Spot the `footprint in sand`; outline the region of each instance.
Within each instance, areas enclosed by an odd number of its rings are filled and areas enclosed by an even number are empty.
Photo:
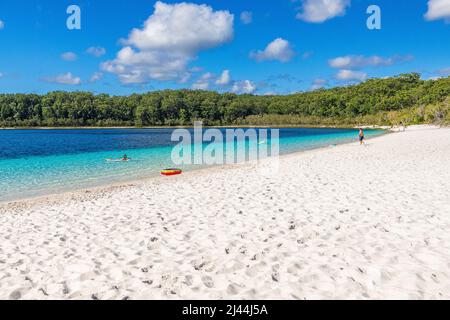
[[[186,279],[182,282],[188,286],[191,286],[193,283],[193,277],[190,275],[186,275],[185,278]]]
[[[209,276],[204,276],[203,278],[202,276],[202,281],[206,287],[210,288],[214,287],[214,283],[211,277]]]
[[[21,299],[22,295],[21,291],[20,290],[16,290],[12,292],[11,292],[9,296],[10,299],[13,300],[17,300]]]
[[[236,285],[230,284],[227,288],[227,293],[231,295],[237,295],[239,292],[238,287]]]

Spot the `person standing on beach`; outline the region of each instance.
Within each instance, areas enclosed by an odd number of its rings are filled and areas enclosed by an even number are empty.
[[[365,135],[363,130],[362,127],[359,131],[359,137],[360,145],[364,145],[365,143],[364,144]]]

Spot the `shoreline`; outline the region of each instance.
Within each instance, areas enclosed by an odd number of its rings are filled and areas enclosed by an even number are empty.
[[[303,125],[239,125],[217,126],[207,126],[203,125],[203,128],[221,128],[225,129],[230,128],[271,128],[290,129],[302,128],[315,129],[313,128],[321,129],[326,128],[333,129],[356,129],[360,128],[378,130],[389,130],[397,128],[394,126],[364,125],[359,126],[351,125],[344,125],[340,126],[336,125],[310,125],[307,124]],[[143,127],[129,126],[105,127],[90,126],[84,127],[14,127],[0,127],[0,130],[8,130],[12,131],[17,130],[87,130],[95,130],[106,129],[104,130],[112,129],[110,130],[119,129],[151,129],[191,129],[195,127],[190,125],[191,126],[147,126]],[[425,126],[430,126],[430,124],[422,124]]]
[[[116,189],[122,189],[140,184],[157,180],[168,180],[168,178],[155,173],[155,175],[142,177],[137,179],[133,179],[125,181],[120,181],[113,183],[102,184],[97,186],[63,191],[59,192],[22,198],[15,200],[0,201],[0,209],[4,206],[18,205],[22,203],[29,203],[51,201],[55,201],[55,198],[60,198],[75,197],[88,194],[92,194],[101,192],[105,192]],[[212,165],[214,166],[201,167],[184,171],[181,176],[169,177],[169,179],[180,179],[191,173],[197,173],[206,172],[212,170],[223,170],[232,169],[241,166],[254,166],[259,161],[257,160],[255,161],[232,164]],[[331,146],[324,146],[322,147],[315,147],[310,149],[306,149],[279,155],[280,159],[285,157],[294,156],[299,154],[327,149]],[[371,141],[389,134],[395,133],[395,131],[385,130],[385,132],[375,137],[366,138],[366,141]],[[337,144],[336,147],[358,143],[354,141],[351,142],[345,142]],[[269,161],[271,157],[259,160],[261,161]]]

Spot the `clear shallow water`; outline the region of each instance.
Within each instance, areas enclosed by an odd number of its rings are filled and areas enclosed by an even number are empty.
[[[97,129],[77,130],[0,130],[0,201],[7,201],[59,192],[103,185],[110,183],[126,181],[159,174],[161,169],[176,166],[188,171],[202,166],[177,166],[172,163],[171,158],[172,149],[177,143],[171,141],[172,129]],[[358,131],[346,129],[311,129],[297,128],[295,129],[280,129],[280,153],[283,154],[353,141],[357,139]],[[108,162],[104,159],[119,158],[125,153],[134,160],[129,162]],[[366,131],[367,137],[383,134],[381,130]],[[237,149],[238,145],[234,143],[233,149]],[[270,145],[270,136],[266,143]],[[224,134],[226,129],[220,129]]]

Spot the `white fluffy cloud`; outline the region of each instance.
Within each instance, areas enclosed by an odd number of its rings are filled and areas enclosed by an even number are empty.
[[[5,24],[4,23],[1,19],[0,21],[0,30],[4,29]]]
[[[216,83],[217,85],[226,86],[230,84],[232,80],[231,81],[231,77],[230,70],[224,70],[221,75],[216,81]]]
[[[246,11],[245,11],[240,14],[240,19],[243,24],[251,24],[253,20],[253,16],[252,12]]]
[[[66,61],[75,61],[77,59],[77,55],[75,53],[71,52],[66,52],[62,54],[61,53],[61,58]]]
[[[250,80],[246,80],[242,81],[235,81],[232,87],[232,92],[240,94],[253,94],[257,89],[256,85],[251,81]]]
[[[95,82],[101,79],[102,79],[104,74],[101,72],[95,72],[90,78],[90,82]]]
[[[355,69],[362,68],[370,66],[378,67],[379,66],[390,66],[398,63],[412,60],[414,58],[411,56],[394,56],[386,58],[381,57],[377,56],[366,57],[361,55],[357,56],[352,56],[347,56],[339,57],[329,60],[329,65],[334,68],[343,69]]]
[[[49,77],[44,79],[44,81],[52,83],[62,84],[69,85],[77,85],[81,84],[81,79],[78,77],[73,76],[71,72],[69,72],[64,74],[53,77]]]
[[[210,82],[206,81],[199,80],[192,84],[192,89],[197,90],[207,90],[209,87],[209,83]]]
[[[86,50],[86,54],[87,53],[95,57],[100,57],[106,54],[106,49],[102,47],[90,47]]]
[[[295,53],[292,48],[290,44],[287,40],[281,38],[277,38],[269,44],[265,49],[250,53],[250,57],[254,58],[258,62],[270,60],[276,60],[282,62],[288,62],[294,57]]]
[[[212,81],[215,77],[215,75],[213,73],[208,72],[208,73],[203,74],[192,86],[193,89],[198,90],[207,90],[209,87],[211,79]]]
[[[230,70],[223,70],[220,76],[216,76],[216,75],[210,72],[205,73],[198,78],[194,83],[193,81],[191,88],[195,90],[206,90],[211,89],[211,86],[213,86],[217,89],[226,91],[230,91],[237,94],[254,94],[257,90],[257,85],[253,82],[249,80],[234,80],[232,79]]]
[[[430,20],[445,19],[450,22],[450,1],[448,0],[429,0],[428,3],[428,10],[424,17],[428,20]]]
[[[297,13],[297,18],[303,20],[307,22],[317,23],[321,23],[327,20],[335,17],[344,15],[348,6],[350,6],[351,2],[350,0],[302,0],[302,5],[301,12]]]
[[[314,80],[310,88],[310,90],[316,90],[324,87],[328,84],[328,80],[319,78]]]
[[[209,72],[206,73],[201,76],[202,81],[203,80],[210,80],[214,78],[216,76],[213,73]]]
[[[367,79],[367,75],[365,72],[349,70],[345,69],[344,70],[340,70],[337,74],[336,77],[338,80],[352,82],[357,81],[362,82],[360,81],[364,81]]]
[[[186,81],[190,74],[188,64],[195,59],[200,51],[219,46],[233,39],[233,26],[234,16],[227,11],[214,11],[209,5],[200,5],[188,3],[168,4],[158,1],[154,7],[154,13],[147,19],[142,29],[133,29],[126,40],[122,41],[125,46],[118,53],[115,59],[102,64],[103,70],[116,74],[123,83],[144,83],[150,80],[171,80]]]

